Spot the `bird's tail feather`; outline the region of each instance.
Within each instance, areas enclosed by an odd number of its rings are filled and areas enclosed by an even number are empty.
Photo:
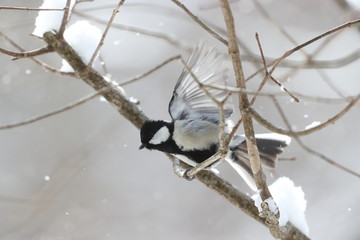
[[[283,153],[283,148],[289,145],[291,140],[288,136],[277,134],[259,134],[255,135],[260,157],[261,162],[263,166],[274,169],[278,160],[278,154]],[[246,143],[244,140],[241,144],[230,147],[230,156],[226,160],[239,174],[244,180],[253,190],[257,189],[254,181],[252,172],[250,164],[250,158],[247,152]]]

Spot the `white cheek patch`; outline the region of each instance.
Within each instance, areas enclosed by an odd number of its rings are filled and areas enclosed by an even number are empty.
[[[165,126],[164,126],[158,130],[149,142],[151,144],[152,144],[156,145],[164,142],[167,141],[170,136],[170,133],[167,127]]]

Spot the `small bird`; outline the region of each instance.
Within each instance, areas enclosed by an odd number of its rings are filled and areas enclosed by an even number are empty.
[[[219,110],[217,106],[193,78],[188,69],[193,73],[201,84],[222,86],[226,86],[228,78],[227,73],[228,69],[223,63],[225,58],[216,52],[215,48],[208,50],[202,41],[195,48],[187,63],[189,69],[184,68],[175,86],[171,100],[168,108],[172,121],[154,120],[150,120],[145,122],[140,131],[141,143],[140,149],[146,148],[150,150],[156,150],[169,153],[193,167],[209,158],[217,152],[219,147],[219,125],[220,117]],[[229,151],[225,159],[239,174],[249,186],[255,191],[256,187],[250,165],[250,159],[247,151],[245,137],[240,135],[235,135],[229,145]],[[277,160],[277,155],[283,152],[283,148],[289,145],[291,139],[287,136],[273,133],[268,134],[259,134],[255,135],[262,165],[271,168],[275,168]],[[220,101],[225,99],[229,92],[224,88],[207,88],[208,92],[216,99]],[[224,106],[224,119],[229,118],[233,112],[233,106],[228,100]],[[225,127],[225,134],[229,134],[231,128]],[[216,163],[209,168],[216,166]]]

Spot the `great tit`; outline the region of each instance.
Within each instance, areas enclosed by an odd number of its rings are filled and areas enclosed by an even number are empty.
[[[204,43],[200,42],[195,48],[187,62],[188,68],[184,68],[175,86],[171,100],[168,108],[172,121],[154,120],[146,121],[142,127],[140,134],[142,143],[139,149],[146,148],[150,150],[157,150],[171,154],[193,167],[209,158],[216,153],[219,147],[219,122],[220,116],[218,107],[193,78],[188,69],[195,75],[200,83],[205,85],[226,86],[228,79],[227,73],[228,69],[223,63],[225,58],[216,52],[215,48],[207,49]],[[254,181],[246,146],[245,137],[240,135],[235,135],[229,145],[228,155],[225,159],[240,175],[253,191],[257,189]],[[291,139],[287,136],[273,133],[267,134],[259,134],[255,135],[261,161],[263,165],[269,168],[275,168],[277,161],[277,155],[283,152],[283,148],[289,145]],[[228,92],[225,88],[219,88],[207,87],[207,91],[216,99],[221,101],[227,96]],[[223,107],[225,120],[233,114],[233,107],[229,100]],[[226,126],[225,134],[229,133],[231,129]]]

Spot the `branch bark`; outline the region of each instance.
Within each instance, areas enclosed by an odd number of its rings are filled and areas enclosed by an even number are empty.
[[[254,130],[251,116],[248,111],[250,104],[247,94],[242,91],[238,93],[239,103],[240,112],[242,117],[248,152],[250,159],[251,166],[254,176],[257,187],[261,193],[262,201],[272,196],[271,195],[267,187],[265,177],[262,171],[259,155],[254,134]],[[236,79],[237,87],[243,90],[247,90],[246,89],[245,79],[241,62],[240,57],[240,52],[237,43],[236,39],[236,35],[233,16],[229,4],[227,0],[220,0],[220,2],[228,33],[228,51],[232,61]]]
[[[253,174],[258,190],[259,188],[261,198],[263,202],[262,204],[263,214],[266,226],[268,227],[273,237],[283,239],[309,239],[299,231],[294,229],[289,223],[285,229],[280,229],[278,221],[279,215],[270,211],[264,200],[272,198],[271,194],[267,186],[265,176],[262,170],[259,154],[256,143],[251,114],[247,111],[251,106],[246,93],[242,91],[238,93],[240,113],[241,113],[247,145],[248,153]],[[226,25],[228,36],[228,51],[231,58],[235,74],[237,85],[238,88],[246,90],[246,86],[245,79],[240,58],[240,52],[237,43],[234,21],[230,6],[227,0],[220,0],[221,7]],[[297,236],[290,236],[290,233],[294,233],[294,230],[297,234]]]

